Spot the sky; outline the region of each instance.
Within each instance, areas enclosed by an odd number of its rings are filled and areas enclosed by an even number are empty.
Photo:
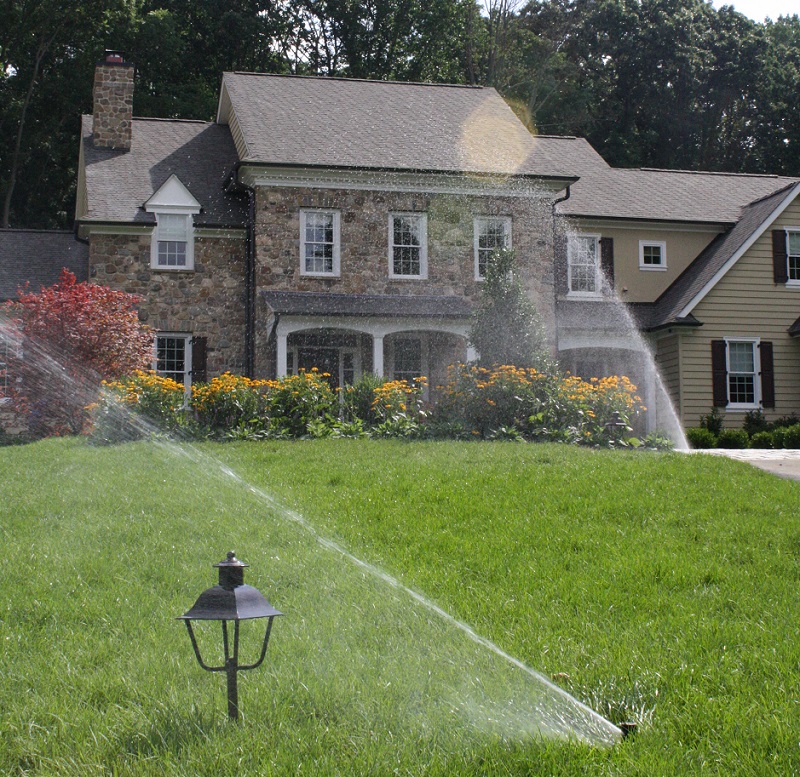
[[[714,7],[719,8],[723,5],[732,5],[739,12],[758,22],[763,22],[767,16],[775,21],[780,15],[800,14],[800,0],[713,0]]]

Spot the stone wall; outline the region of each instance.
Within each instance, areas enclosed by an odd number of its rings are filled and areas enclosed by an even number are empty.
[[[168,271],[152,269],[150,265],[151,236],[93,235],[90,241],[90,281],[138,295],[142,298],[138,306],[140,319],[155,330],[190,334],[208,337],[208,378],[226,371],[242,374],[244,369],[245,294],[244,289],[245,239],[195,237],[194,247],[195,267],[194,271]]]
[[[549,202],[519,197],[483,197],[467,195],[403,193],[345,190],[261,187],[256,191],[256,288],[261,289],[362,294],[457,295],[477,302],[482,285],[474,280],[474,216],[510,216],[512,220],[512,244],[516,255],[518,273],[543,320],[553,354],[555,350],[555,308],[551,209]],[[300,274],[300,208],[334,209],[340,212],[341,272],[338,278],[307,277]],[[428,276],[426,280],[389,278],[389,214],[396,212],[427,212]],[[268,322],[265,309],[258,309],[257,354],[267,352]]]
[[[131,148],[134,81],[134,67],[127,63],[103,63],[96,66],[93,93],[93,143],[97,147],[128,150]]]

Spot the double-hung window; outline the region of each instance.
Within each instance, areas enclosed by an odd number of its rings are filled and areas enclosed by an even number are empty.
[[[390,214],[389,219],[389,276],[395,278],[413,278],[422,279],[427,278],[427,226],[426,213],[406,213],[404,214]]]
[[[164,333],[156,335],[155,342],[155,361],[154,368],[159,375],[172,379],[185,387],[188,392],[191,387],[192,359],[191,335],[179,333]]]
[[[788,281],[793,283],[800,284],[800,231],[787,230],[786,237],[788,276]]]
[[[474,227],[475,280],[483,280],[486,276],[486,270],[493,252],[498,249],[511,248],[511,217],[487,217],[481,216],[475,218]]]
[[[393,379],[398,380],[404,380],[409,381],[422,376],[423,364],[422,341],[418,338],[399,338],[394,341],[393,356]]]
[[[159,269],[189,270],[193,269],[193,227],[191,214],[156,213],[157,224],[154,237],[154,250],[152,256],[152,266]]]
[[[340,215],[338,211],[300,210],[300,218],[301,274],[311,276],[328,276],[335,277],[340,275]]]
[[[758,342],[754,340],[740,340],[728,339],[727,344],[727,361],[728,409],[739,409],[754,408],[758,406],[760,400],[758,375],[759,371],[758,358]]]
[[[662,241],[639,241],[639,264],[640,270],[666,270],[666,243]]]
[[[575,235],[569,238],[567,247],[568,263],[568,295],[575,296],[593,297],[601,294],[600,249],[599,251],[600,239],[598,235]]]

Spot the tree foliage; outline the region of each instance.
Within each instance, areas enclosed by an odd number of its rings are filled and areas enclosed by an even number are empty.
[[[498,365],[514,365],[518,367],[543,369],[548,361],[545,338],[537,311],[520,282],[514,275],[515,258],[512,249],[499,249],[494,251],[487,265],[485,280],[479,305],[472,317],[469,340],[479,353],[479,365],[483,367]]]
[[[149,328],[140,322],[135,307],[138,297],[88,282],[77,283],[75,276],[65,268],[58,283],[37,293],[20,291],[18,300],[5,304],[8,320],[3,327],[3,338],[8,346],[7,368],[11,377],[11,397],[18,412],[27,417],[31,433],[37,436],[81,432],[87,419],[87,406],[96,400],[102,380],[113,380],[149,366],[152,359],[152,335]]]
[[[133,111],[140,116],[213,119],[222,71],[238,70],[491,85],[497,88],[534,132],[585,136],[612,165],[800,174],[800,108],[796,96],[800,67],[800,17],[795,15],[758,25],[726,5],[716,11],[707,0],[427,0],[84,0],[77,4],[55,0],[0,0],[0,227],[68,227],[73,217],[80,113],[90,113],[93,68],[105,48],[122,49],[137,68]]]

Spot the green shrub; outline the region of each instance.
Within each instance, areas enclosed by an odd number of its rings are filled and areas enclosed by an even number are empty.
[[[315,368],[309,371],[302,371],[298,374],[275,381],[269,396],[268,411],[270,415],[270,429],[273,433],[299,437],[309,434],[309,424],[313,425],[315,436],[319,436],[318,422],[326,420],[331,423],[335,420],[337,406],[337,398],[326,379],[329,375],[320,373]]]
[[[275,381],[253,380],[226,372],[222,375],[214,378],[208,383],[203,383],[192,386],[190,405],[195,412],[197,420],[201,427],[209,432],[226,433],[237,428],[252,428],[263,423],[268,416],[268,392],[277,385]]]
[[[717,440],[717,447],[728,449],[744,449],[749,447],[750,437],[744,429],[723,429],[719,434]]]
[[[571,375],[562,376],[508,365],[496,366],[490,369],[461,364],[450,368],[447,382],[435,411],[436,424],[457,422],[475,437],[492,438],[499,429],[515,429],[527,439],[534,439],[607,446],[621,443],[606,432],[606,425],[617,411],[626,425],[644,409],[633,385],[626,376],[614,376],[586,381]]]
[[[693,449],[708,449],[715,448],[717,444],[717,439],[715,435],[706,428],[700,427],[698,428],[690,428],[686,430],[686,437]]]
[[[359,420],[368,426],[375,420],[374,409],[375,391],[388,381],[384,378],[371,373],[365,373],[353,384],[345,386],[340,392],[341,410],[341,418],[345,421],[355,421]]]
[[[403,380],[387,381],[373,390],[372,414],[376,422],[372,429],[373,435],[377,437],[399,437],[410,438],[422,436],[422,423],[426,416],[422,408],[422,399],[426,378],[417,378],[410,382]]]
[[[770,449],[774,447],[773,433],[768,431],[759,431],[752,435],[750,442],[750,447],[756,449]]]
[[[761,409],[752,411],[748,411],[745,415],[743,424],[743,428],[751,438],[757,433],[762,432],[770,431],[770,425],[765,418]]]
[[[184,386],[169,378],[161,376],[152,371],[137,371],[131,376],[115,381],[103,382],[101,394],[97,402],[90,406],[92,413],[92,439],[98,443],[115,443],[134,440],[149,436],[155,431],[189,433],[194,430],[188,413]]]
[[[776,427],[772,432],[772,441],[774,449],[781,449],[785,447],[785,441],[786,427]]]
[[[699,418],[700,428],[705,429],[712,433],[716,438],[722,430],[723,419],[717,407],[713,407],[711,411],[708,415],[702,416]]]
[[[783,446],[788,449],[796,449],[800,448],[800,423],[789,427],[785,431]]]

